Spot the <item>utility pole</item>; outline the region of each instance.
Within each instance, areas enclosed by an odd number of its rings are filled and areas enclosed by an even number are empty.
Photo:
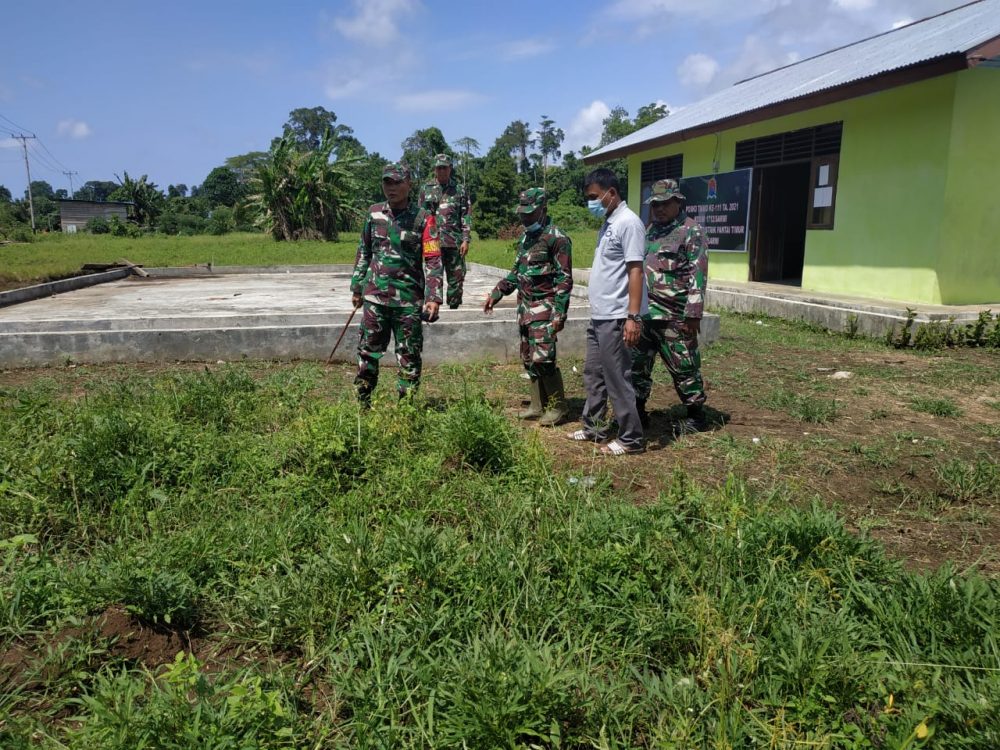
[[[12,137],[16,139],[21,140],[24,153],[24,157],[27,175],[28,185],[27,193],[28,193],[30,215],[31,219],[32,233],[36,231],[34,211],[33,208],[33,200],[31,188],[31,182],[30,169],[26,141],[29,139],[34,139],[37,137],[33,135],[27,136],[23,134]]]
[[[71,199],[74,199],[75,193],[73,186],[73,176],[80,174],[76,171],[65,171],[61,173],[69,178]]]

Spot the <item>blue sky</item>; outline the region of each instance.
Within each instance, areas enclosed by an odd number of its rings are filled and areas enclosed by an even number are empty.
[[[535,126],[544,113],[567,133],[563,151],[594,143],[610,107],[623,106],[633,115],[640,105],[658,100],[675,109],[738,80],[959,5],[961,0],[664,0],[449,2],[442,0],[289,0],[285,2],[178,0],[167,3],[49,1],[45,3],[8,3],[3,12],[0,62],[0,124],[0,183],[19,196],[26,188],[20,145],[6,137],[12,132],[36,133],[40,140],[31,146],[32,177],[68,189],[64,170],[77,171],[74,182],[144,174],[163,188],[172,183],[198,184],[229,156],[267,148],[293,108],[325,106],[370,149],[398,159],[401,141],[417,129],[436,124],[450,142],[471,135],[487,150],[509,121],[522,118]]]

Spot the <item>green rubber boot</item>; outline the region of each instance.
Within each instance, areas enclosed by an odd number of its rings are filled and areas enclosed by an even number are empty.
[[[554,372],[544,378],[542,382],[542,388],[547,397],[547,409],[539,421],[539,425],[549,427],[557,425],[563,421],[568,415],[568,410],[566,405],[562,375],[557,367]]]
[[[531,395],[531,402],[528,408],[517,413],[517,418],[528,420],[533,419],[537,419],[543,415],[543,401],[542,384],[539,379],[533,379],[530,381]]]

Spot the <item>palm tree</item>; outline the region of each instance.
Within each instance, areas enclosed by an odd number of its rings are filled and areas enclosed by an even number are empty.
[[[132,204],[131,213],[133,218],[139,225],[144,226],[152,225],[159,214],[165,199],[156,184],[148,181],[148,176],[144,174],[137,180],[130,177],[126,171],[124,175],[124,179],[116,175],[120,185],[114,192],[126,201]]]
[[[328,128],[318,148],[311,151],[299,151],[293,138],[286,135],[274,143],[267,161],[259,166],[251,183],[252,194],[248,198],[248,205],[257,215],[257,224],[279,241],[305,239],[338,240],[338,226],[349,224],[361,214],[351,197],[360,193],[357,175],[360,159],[351,155],[330,162],[330,156],[338,142]]]

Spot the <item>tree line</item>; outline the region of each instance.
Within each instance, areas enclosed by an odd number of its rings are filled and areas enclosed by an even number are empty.
[[[130,202],[128,222],[94,219],[88,227],[89,232],[137,236],[153,232],[168,234],[220,234],[232,231],[265,231],[278,240],[317,239],[336,240],[341,232],[358,230],[368,204],[382,200],[381,171],[389,159],[367,149],[351,127],[337,121],[336,113],[320,107],[294,109],[267,150],[234,155],[210,171],[200,185],[172,184],[162,189],[145,174],[136,177],[125,171],[114,180],[88,180],[71,196],[78,200]],[[522,119],[510,122],[485,152],[479,141],[466,135],[450,142],[436,125],[416,130],[401,143],[401,159],[411,168],[415,193],[433,174],[433,159],[437,153],[447,153],[453,158],[455,178],[466,184],[474,206],[474,230],[482,238],[515,236],[519,230],[513,208],[519,190],[542,185],[549,194],[550,216],[568,230],[594,225],[583,205],[584,156],[593,149],[614,141],[669,114],[664,105],[653,103],[639,108],[634,118],[622,107],[615,107],[604,121],[599,143],[563,154],[564,132],[550,116],[541,115],[536,126]],[[9,189],[0,184],[0,239],[30,240],[31,236],[27,189],[17,200]],[[59,200],[71,197],[65,189],[55,189],[46,181],[31,182],[36,226],[43,231],[59,231]],[[625,162],[619,159],[603,164],[617,171],[625,184]]]

